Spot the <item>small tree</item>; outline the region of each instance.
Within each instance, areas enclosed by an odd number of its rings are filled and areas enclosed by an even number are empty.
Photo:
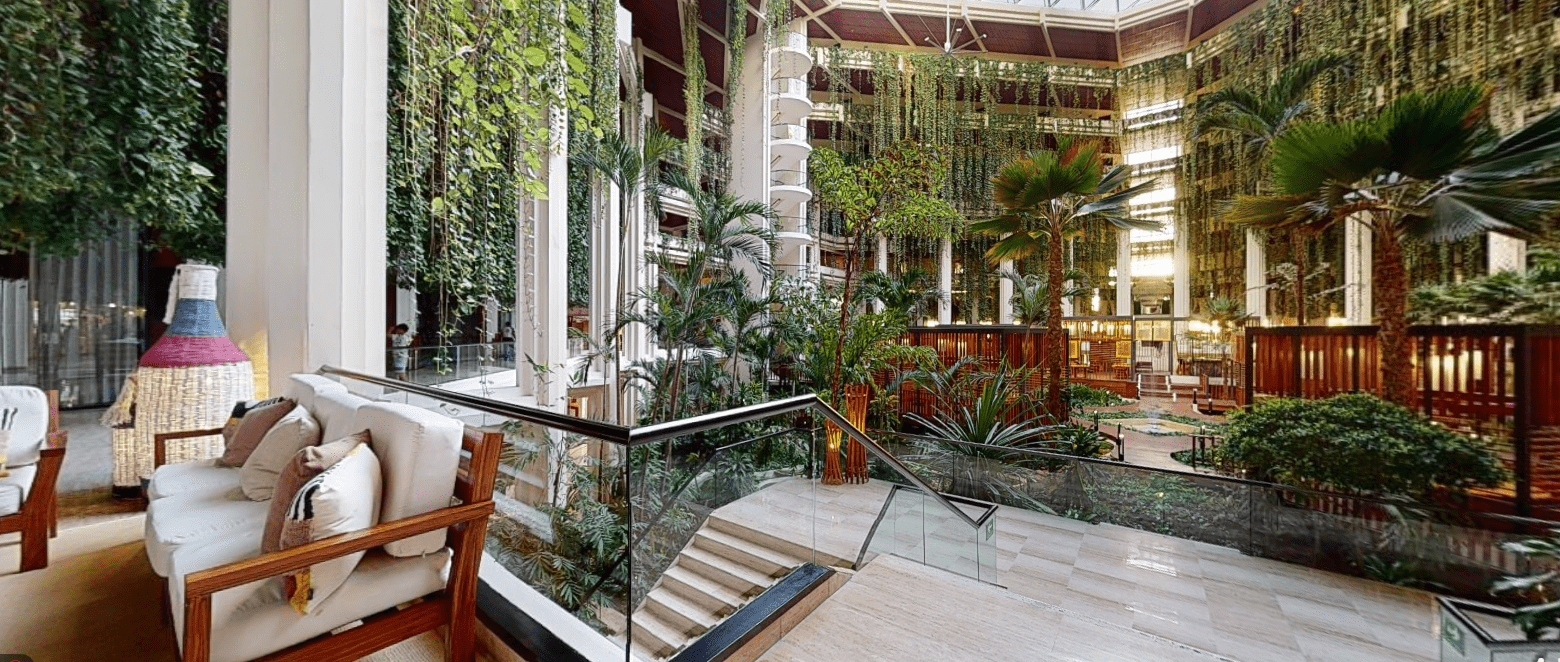
[[[952,237],[961,223],[961,216],[940,194],[948,179],[947,167],[940,154],[933,148],[909,141],[902,141],[868,158],[851,164],[838,152],[825,148],[815,150],[809,157],[809,171],[822,209],[839,213],[843,222],[846,257],[843,283],[839,299],[838,332],[835,339],[835,366],[829,379],[828,398],[837,402],[844,384],[840,367],[843,363],[851,306],[859,302],[853,295],[854,279],[862,249],[869,239],[882,235],[936,239]]]
[[[1098,218],[1120,229],[1159,229],[1158,223],[1129,218],[1130,198],[1156,185],[1153,180],[1129,188],[1130,168],[1122,164],[1105,170],[1104,156],[1099,143],[1062,140],[1054,151],[1034,151],[1006,165],[992,179],[994,200],[1007,211],[997,217],[970,225],[971,230],[1002,237],[985,255],[993,265],[1007,259],[1018,260],[1046,250],[1047,290],[1047,410],[1059,420],[1064,418],[1062,375],[1066,351],[1061,309],[1065,276],[1063,242],[1081,229],[1084,223]]]

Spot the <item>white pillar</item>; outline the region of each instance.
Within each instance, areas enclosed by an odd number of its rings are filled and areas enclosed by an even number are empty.
[[[1175,227],[1173,243],[1173,289],[1172,314],[1176,317],[1189,317],[1191,313],[1191,296],[1190,283],[1191,265],[1189,253],[1189,241],[1183,227]]]
[[[998,324],[1014,324],[1014,314],[1012,300],[1014,292],[1014,283],[1006,278],[999,278],[998,307]],[[1010,271],[1014,269],[1013,261],[1009,260],[1000,261],[999,267],[1001,270]]]
[[[764,35],[764,24],[760,21],[759,32],[746,39],[737,95],[728,104],[732,119],[728,144],[732,154],[730,192],[738,198],[773,203],[770,193],[771,182],[770,131],[771,116],[770,61],[767,51],[768,40]],[[798,275],[801,270],[801,242],[793,238],[780,240],[770,257],[776,274]],[[767,284],[754,266],[744,259],[735,266],[749,279],[749,294],[757,295],[767,292]],[[791,204],[775,210],[780,216],[795,218],[806,214],[806,204]],[[775,226],[765,219],[750,219],[776,230]],[[805,171],[805,160],[795,168]]]
[[[1350,324],[1367,325],[1373,322],[1372,284],[1373,246],[1371,228],[1362,220],[1351,217],[1345,221],[1344,261],[1345,271],[1345,321]]]
[[[258,378],[268,381],[266,392],[279,392],[290,373],[312,371],[325,364],[381,375],[385,367],[385,196],[387,49],[388,16],[384,3],[367,0],[255,0],[230,7],[228,255],[228,325],[233,336],[255,361]]]
[[[1256,230],[1247,229],[1245,235],[1245,311],[1259,321],[1267,316],[1267,268],[1266,245]]]
[[[1488,235],[1487,251],[1488,255],[1487,272],[1492,275],[1502,271],[1513,271],[1522,272],[1526,270],[1526,261],[1527,243],[1526,241],[1491,231]]]
[[[889,261],[888,257],[889,243],[887,236],[878,236],[876,242],[876,249],[874,258],[875,264],[875,269],[880,272],[887,274],[889,269]],[[872,309],[876,312],[881,313],[884,309],[884,305],[879,301],[874,300],[872,304]]]
[[[517,342],[516,382],[521,395],[534,397],[536,406],[561,411],[567,408],[567,378],[565,364],[568,356],[567,343],[567,167],[568,145],[566,112],[553,111],[550,124],[552,142],[541,174],[547,183],[548,195],[546,200],[530,199],[523,203],[517,231],[517,265],[515,319]]]
[[[1131,316],[1133,311],[1132,300],[1132,263],[1130,233],[1124,230],[1117,231],[1118,239],[1118,246],[1116,264],[1116,308],[1115,315],[1120,316]]]
[[[952,244],[950,239],[942,239],[939,245],[939,291],[944,294],[944,298],[939,302],[938,311],[938,323],[944,325],[952,323],[952,297],[951,293],[953,268],[952,263]]]

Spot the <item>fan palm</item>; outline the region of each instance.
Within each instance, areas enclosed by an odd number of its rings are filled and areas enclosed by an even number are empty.
[[[603,137],[595,150],[584,150],[572,156],[571,160],[576,164],[599,173],[619,189],[618,225],[614,230],[619,237],[619,262],[610,315],[620,316],[628,296],[631,215],[636,208],[634,201],[643,195],[652,210],[658,212],[663,184],[659,165],[662,160],[671,157],[680,147],[682,142],[667,134],[652,128],[639,144],[621,133],[611,133]],[[614,350],[613,374],[608,376],[608,384],[617,383],[616,373],[621,371],[621,355]],[[621,424],[624,414],[616,404],[616,388],[609,389],[613,403],[610,407]],[[621,345],[615,337],[612,342],[603,342],[615,348]],[[621,325],[613,335],[621,335]]]
[[[904,312],[910,320],[918,319],[930,304],[941,302],[948,295],[938,289],[936,276],[929,271],[916,267],[910,267],[896,275],[874,270],[863,275],[858,295],[865,299],[876,299],[885,309]]]
[[[992,179],[994,200],[1006,211],[991,219],[970,224],[970,230],[1001,237],[986,253],[986,258],[994,264],[1010,259],[1017,260],[1046,250],[1047,288],[1047,407],[1053,416],[1063,417],[1062,369],[1066,354],[1061,312],[1065,275],[1062,242],[1083,229],[1084,223],[1098,219],[1122,229],[1160,229],[1160,223],[1129,218],[1130,202],[1134,196],[1156,185],[1153,180],[1129,187],[1130,167],[1121,164],[1106,171],[1101,146],[1097,142],[1062,139],[1054,151],[1034,151],[1002,167]]]
[[[1351,217],[1367,223],[1374,236],[1373,281],[1381,343],[1383,388],[1386,398],[1406,406],[1412,401],[1412,368],[1407,340],[1407,283],[1403,252],[1404,241],[1447,241],[1491,231],[1532,238],[1560,209],[1560,179],[1550,175],[1560,156],[1560,111],[1550,113],[1529,126],[1499,139],[1488,123],[1488,93],[1482,85],[1463,85],[1432,93],[1412,92],[1393,100],[1372,118],[1339,123],[1299,122],[1273,142],[1270,160],[1277,191],[1270,195],[1239,196],[1230,207],[1229,220],[1261,227],[1324,229]]]
[[[1030,335],[1034,327],[1045,323],[1048,314],[1049,296],[1049,288],[1046,279],[1036,274],[1022,274],[1010,269],[999,270],[999,275],[1013,284],[1014,290],[1011,300],[1015,321],[1027,327],[1026,336]],[[1077,269],[1067,269],[1064,273],[1065,283],[1073,284],[1064,288],[1062,298],[1073,298],[1085,295],[1087,290],[1077,283],[1083,283],[1087,276]],[[1026,356],[1033,356],[1032,340],[1026,337]],[[1025,365],[1033,365],[1032,361],[1026,358]]]
[[[1266,157],[1274,140],[1310,110],[1309,94],[1312,87],[1323,74],[1333,71],[1348,73],[1353,67],[1352,57],[1339,53],[1328,53],[1291,64],[1280,73],[1273,84],[1260,93],[1238,86],[1225,87],[1199,98],[1197,115],[1193,119],[1192,140],[1209,133],[1230,135],[1240,139],[1249,159],[1258,160]],[[1305,235],[1300,231],[1291,231],[1289,236],[1298,276],[1293,284],[1297,324],[1306,325],[1305,254]],[[1252,184],[1252,192],[1260,194],[1261,178],[1259,174]]]

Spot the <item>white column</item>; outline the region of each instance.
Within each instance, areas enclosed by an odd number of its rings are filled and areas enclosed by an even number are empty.
[[[1130,232],[1126,231],[1118,231],[1118,246],[1116,264],[1116,308],[1115,315],[1120,316],[1131,316],[1133,311],[1132,300],[1132,266]]]
[[[952,264],[952,245],[950,239],[943,239],[939,245],[939,291],[944,294],[944,298],[939,302],[938,311],[938,323],[943,325],[952,324],[952,297],[951,293],[953,269]]]
[[[1014,324],[1014,314],[1012,300],[1014,292],[1014,283],[1006,278],[999,278],[998,305],[998,324]],[[1009,260],[1000,261],[999,267],[1001,270],[1010,271],[1014,269],[1013,261]]]
[[[1256,230],[1248,229],[1245,234],[1245,311],[1260,321],[1267,316],[1267,266],[1266,245]]]
[[[565,364],[567,359],[567,165],[568,145],[566,113],[554,110],[550,123],[552,141],[542,175],[547,183],[547,200],[530,199],[523,206],[518,224],[515,323],[517,339],[517,384],[521,395],[534,397],[536,406],[561,411],[567,408],[567,377]]]
[[[771,179],[770,134],[771,112],[770,79],[771,69],[763,23],[760,21],[759,32],[746,39],[737,95],[730,100],[728,107],[732,117],[731,133],[728,142],[732,155],[730,192],[738,198],[773,203],[770,193]],[[800,242],[794,239],[780,241],[770,257],[776,274],[799,275],[801,258]],[[739,260],[736,266],[749,279],[749,294],[758,295],[768,291],[767,284],[753,265],[745,260]],[[806,215],[804,205],[791,205],[775,210],[783,216]],[[795,168],[805,171],[805,160]],[[767,220],[753,219],[772,227]]]
[[[1373,248],[1371,229],[1364,221],[1354,218],[1345,220],[1344,264],[1345,268],[1345,310],[1346,322],[1351,324],[1367,325],[1373,323],[1372,282]]]
[[[1175,227],[1173,246],[1173,259],[1174,271],[1172,313],[1175,317],[1189,317],[1191,313],[1191,298],[1190,281],[1191,267],[1187,234],[1182,227]]]
[[[887,236],[879,236],[876,243],[875,260],[875,267],[877,271],[887,274],[889,269],[889,260],[888,256],[889,246],[889,241]],[[875,300],[872,304],[874,312],[880,313],[885,309],[881,302]]]
[[[1527,243],[1526,241],[1491,231],[1488,235],[1488,242],[1487,246],[1488,258],[1487,272],[1492,275],[1502,271],[1513,271],[1522,272],[1526,270],[1526,261]]]
[[[235,5],[230,16],[229,139],[228,256],[227,301],[231,333],[251,355],[273,392],[279,392],[290,373],[312,371],[325,364],[381,375],[385,367],[385,206],[387,18],[385,3],[368,0],[316,0],[309,3],[281,0],[258,0]]]

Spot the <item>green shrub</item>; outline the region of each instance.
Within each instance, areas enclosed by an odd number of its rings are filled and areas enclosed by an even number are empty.
[[[1253,478],[1297,486],[1348,490],[1381,495],[1396,495],[1424,498],[1440,487],[1460,493],[1471,487],[1499,485],[1506,476],[1492,452],[1471,438],[1446,429],[1409,410],[1367,394],[1345,394],[1322,400],[1276,399],[1257,405],[1252,411],[1232,413],[1218,455],[1221,460],[1247,470]]]
[[[1086,407],[1107,407],[1127,404],[1129,402],[1110,389],[1096,388],[1080,383],[1071,383],[1068,387],[1067,395],[1070,406],[1074,409],[1080,409]]]

